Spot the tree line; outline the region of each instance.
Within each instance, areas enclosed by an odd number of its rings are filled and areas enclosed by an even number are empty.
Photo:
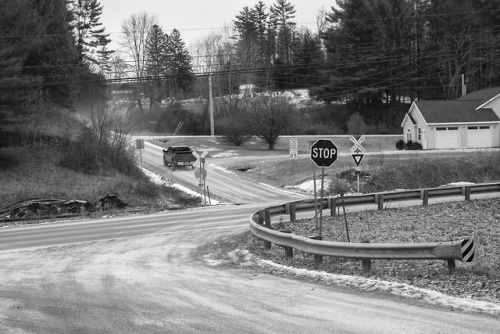
[[[42,0],[38,1],[26,0],[6,0],[2,2],[0,13],[0,105],[19,105],[34,98],[42,97],[64,105],[68,104],[71,97],[75,94],[76,84],[84,80],[97,80],[96,74],[111,52],[105,49],[110,40],[104,29],[99,27],[99,17],[103,11],[97,0]]]
[[[456,99],[464,93],[500,85],[498,45],[500,41],[500,0],[339,0],[327,11],[318,11],[316,32],[300,26],[295,22],[295,7],[289,0],[278,0],[268,8],[261,0],[253,6],[245,6],[233,20],[232,25],[217,33],[212,33],[197,42],[192,49],[195,68],[206,69],[216,74],[213,78],[215,96],[230,96],[238,91],[238,85],[253,83],[263,91],[308,88],[311,96],[327,104],[322,108],[330,109],[335,123],[345,130],[350,116],[357,113],[377,132],[396,131],[410,102],[417,99]],[[238,100],[218,106],[219,117],[228,117],[228,111],[237,109]],[[206,77],[202,77],[194,84],[200,93],[208,86]]]
[[[214,96],[230,97],[217,105],[216,118],[224,118],[238,110],[245,110],[249,105],[232,98],[241,84],[253,84],[264,91],[306,88],[316,100],[326,102],[323,108],[331,112],[305,110],[309,120],[330,117],[345,130],[350,116],[357,113],[366,121],[376,127],[395,128],[409,101],[417,99],[454,99],[460,96],[465,88],[470,91],[499,85],[499,60],[497,47],[499,40],[500,0],[339,0],[327,11],[318,11],[316,32],[295,23],[296,7],[288,0],[278,0],[268,7],[260,0],[255,5],[243,7],[226,28],[201,38],[188,50],[177,28],[165,33],[154,14],[142,13],[132,15],[123,22],[120,44],[126,55],[109,50],[111,40],[100,22],[103,7],[98,0],[4,0],[0,12],[0,104],[14,106],[31,105],[39,100],[70,106],[77,98],[107,98],[105,80],[129,80],[138,106],[142,111],[142,100],[147,97],[151,107],[168,98],[208,97],[208,73],[212,73]]]
[[[304,27],[299,28],[294,20],[296,7],[287,0],[278,0],[268,8],[261,0],[252,7],[244,7],[233,21],[233,27],[226,32],[209,35],[198,43],[194,51],[199,55],[198,66],[208,66],[211,71],[221,73],[217,86],[221,95],[233,93],[239,83],[252,83],[265,90],[278,90],[300,88],[308,88],[317,99],[327,102],[353,102],[374,107],[381,103],[394,103],[409,99],[455,99],[461,95],[464,87],[469,91],[487,88],[499,84],[498,71],[500,60],[497,48],[500,36],[500,0],[339,0],[327,11],[318,11],[316,33]]]

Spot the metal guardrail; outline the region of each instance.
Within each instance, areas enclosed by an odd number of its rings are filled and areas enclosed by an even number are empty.
[[[295,221],[297,212],[306,211],[330,209],[330,214],[335,216],[338,197],[326,198],[316,206],[315,201],[311,199],[292,202],[277,206],[267,208],[253,214],[250,218],[250,231],[256,236],[264,240],[266,248],[270,248],[271,243],[284,247],[287,256],[293,256],[293,248],[307,253],[314,254],[316,263],[321,262],[321,256],[329,256],[358,259],[362,260],[365,271],[369,271],[371,266],[370,259],[391,259],[395,260],[408,259],[417,259],[447,260],[450,271],[455,268],[455,260],[470,262],[474,259],[475,246],[473,237],[457,241],[401,244],[391,243],[352,243],[323,241],[274,230],[271,225],[272,216],[290,214],[290,221]],[[471,193],[477,194],[493,192],[500,192],[500,183],[471,185],[423,189],[348,196],[343,196],[343,205],[348,206],[372,204],[376,204],[379,210],[384,209],[384,202],[402,201],[412,199],[421,199],[423,205],[428,205],[429,198],[435,198],[456,195],[464,196],[464,200],[470,200]]]

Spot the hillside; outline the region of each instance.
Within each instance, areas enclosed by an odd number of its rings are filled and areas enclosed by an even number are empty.
[[[4,111],[4,122],[2,128],[2,146],[0,152],[0,208],[16,202],[34,198],[50,199],[83,200],[93,203],[107,194],[116,193],[126,203],[135,209],[152,210],[167,209],[177,203],[187,206],[197,205],[195,199],[173,188],[159,186],[151,182],[140,170],[137,166],[132,166],[128,172],[114,168],[105,168],[86,166],[95,163],[105,165],[98,161],[77,161],[74,156],[84,152],[78,152],[78,143],[85,131],[83,125],[74,118],[72,113],[64,110],[52,110],[37,129],[37,135],[34,143],[32,127],[10,113]],[[102,155],[98,152],[93,152],[97,157]]]

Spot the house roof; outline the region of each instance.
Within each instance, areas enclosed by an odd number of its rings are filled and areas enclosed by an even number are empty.
[[[401,128],[402,126],[403,128],[405,123],[408,119],[415,127],[417,124],[410,112],[407,112],[405,115],[405,116],[401,124]]]
[[[477,100],[458,100],[454,101],[442,100],[430,100],[428,101],[418,101],[414,102],[416,106],[421,113],[427,123],[461,123],[484,122],[495,122],[500,120],[493,110],[489,108],[484,108],[475,110],[479,104]]]
[[[500,95],[500,87],[496,87],[492,88],[475,91],[471,93],[464,95],[457,99],[457,100],[462,101],[476,101],[476,108],[481,106],[487,102]]]

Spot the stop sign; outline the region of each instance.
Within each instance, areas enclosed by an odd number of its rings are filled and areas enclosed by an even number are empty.
[[[330,167],[337,159],[337,147],[331,140],[321,139],[315,142],[311,147],[310,156],[313,162],[319,167]]]

